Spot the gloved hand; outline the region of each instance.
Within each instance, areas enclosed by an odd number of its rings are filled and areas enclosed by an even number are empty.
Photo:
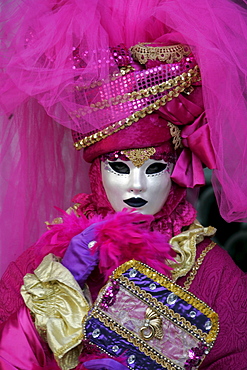
[[[83,363],[83,366],[90,370],[128,370],[128,368],[115,360],[106,358],[107,359],[99,359],[87,361]]]
[[[92,224],[82,232],[71,239],[70,243],[61,262],[72,274],[81,287],[82,287],[90,274],[94,268],[98,263],[99,252],[96,250],[93,254],[90,249],[95,243],[95,235],[96,237],[95,228],[96,224]]]

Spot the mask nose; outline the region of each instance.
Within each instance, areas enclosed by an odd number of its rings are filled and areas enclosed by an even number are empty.
[[[136,195],[146,190],[146,185],[147,187],[146,181],[146,177],[144,172],[139,168],[135,168],[131,171],[130,178],[129,187],[129,191]]]

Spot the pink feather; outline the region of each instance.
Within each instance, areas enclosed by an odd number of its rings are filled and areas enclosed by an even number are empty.
[[[171,268],[168,264],[167,260],[173,260],[175,253],[170,245],[166,236],[157,231],[150,231],[150,225],[153,220],[153,216],[147,215],[143,215],[134,211],[122,211],[106,217],[104,223],[101,223],[96,229],[97,233],[97,243],[94,248],[98,248],[100,253],[100,258],[99,267],[100,271],[104,276],[104,280],[106,281],[115,268],[127,261],[133,259],[140,261],[148,265],[164,275],[169,275]]]

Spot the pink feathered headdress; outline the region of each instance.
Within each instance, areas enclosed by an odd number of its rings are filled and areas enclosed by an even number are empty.
[[[54,218],[53,205],[63,208],[69,207],[71,196],[83,190],[88,191],[85,172],[81,167],[80,155],[71,151],[69,147],[70,131],[56,125],[55,121],[68,128],[83,134],[103,130],[102,119],[107,127],[127,117],[119,115],[114,121],[109,113],[108,119],[102,113],[102,109],[92,111],[102,96],[95,96],[95,103],[88,98],[88,87],[102,88],[109,85],[109,76],[118,77],[121,72],[114,56],[115,45],[124,44],[127,50],[139,43],[170,46],[176,44],[189,45],[199,67],[202,83],[201,87],[197,86],[187,99],[200,106],[200,112],[191,112],[194,119],[183,127],[182,117],[176,115],[183,104],[186,117],[188,104],[181,103],[180,99],[187,98],[183,94],[167,103],[164,109],[169,112],[169,118],[159,109],[157,113],[175,124],[180,122],[182,130],[181,135],[184,147],[180,162],[184,166],[178,172],[180,181],[186,181],[180,176],[192,170],[184,165],[192,161],[196,169],[201,161],[207,165],[212,164],[208,152],[208,145],[202,145],[209,133],[216,160],[216,168],[213,172],[213,184],[221,214],[229,222],[247,219],[247,195],[246,191],[247,163],[246,147],[247,127],[246,81],[247,77],[246,52],[244,46],[247,42],[247,11],[242,2],[227,0],[186,0],[161,0],[9,0],[1,3],[0,24],[1,35],[0,58],[0,109],[7,114],[6,118],[1,117],[0,134],[1,149],[0,158],[1,188],[1,227],[4,231],[1,236],[1,244],[4,250],[1,256],[2,263],[7,264],[6,249],[11,253],[7,260],[13,259],[36,239],[44,228],[44,221]],[[202,90],[204,107],[193,98]],[[13,215],[16,211],[20,215],[13,234]],[[108,100],[109,108],[108,113],[115,112],[115,101]],[[202,183],[196,177],[191,183]],[[82,114],[85,125],[81,132]],[[207,120],[206,126],[203,113],[204,108]],[[122,72],[128,72],[128,68],[123,68]],[[132,70],[126,76],[134,75]]]

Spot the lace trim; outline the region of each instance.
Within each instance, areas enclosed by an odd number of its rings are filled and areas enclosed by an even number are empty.
[[[147,43],[140,43],[130,48],[133,58],[141,64],[145,64],[149,60],[158,60],[162,62],[169,63],[179,62],[183,58],[191,53],[189,46],[180,44],[176,45],[168,46],[151,46]]]

